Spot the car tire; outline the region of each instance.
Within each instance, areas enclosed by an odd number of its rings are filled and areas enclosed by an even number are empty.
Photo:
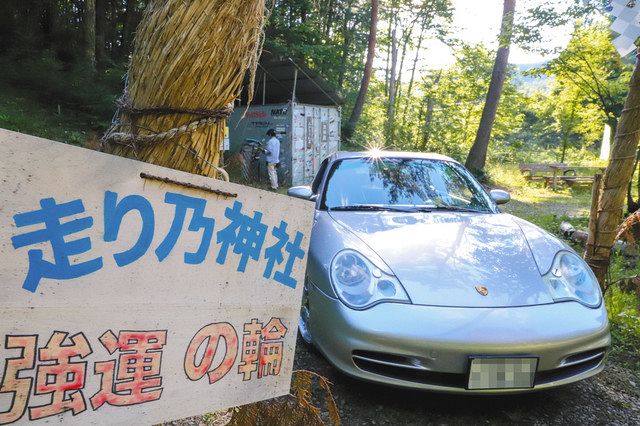
[[[313,345],[313,341],[310,330],[309,326],[310,322],[310,311],[309,304],[308,291],[306,282],[305,282],[299,319],[298,326],[298,330],[300,335],[305,343],[309,345]]]

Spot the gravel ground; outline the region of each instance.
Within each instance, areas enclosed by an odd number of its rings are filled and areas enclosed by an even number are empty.
[[[308,370],[321,374],[332,382],[332,391],[338,407],[343,425],[474,425],[478,424],[507,425],[517,424],[548,425],[640,425],[640,373],[625,368],[611,358],[604,372],[593,378],[554,390],[521,395],[484,397],[447,395],[418,391],[403,390],[354,380],[338,372],[315,350],[298,339],[294,368]],[[167,423],[168,426],[223,426],[230,420],[230,411],[189,418]]]
[[[521,395],[482,397],[444,395],[418,391],[403,390],[357,381],[338,372],[314,349],[306,345],[299,338],[294,368],[314,371],[327,377],[333,384],[333,391],[344,425],[371,425],[478,424],[509,424],[518,423],[542,425],[549,424],[583,424],[640,425],[640,376],[610,360],[604,372],[593,378],[554,390]]]

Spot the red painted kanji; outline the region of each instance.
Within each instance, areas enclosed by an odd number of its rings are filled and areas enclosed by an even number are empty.
[[[241,356],[241,362],[238,368],[238,373],[242,373],[244,381],[250,380],[253,372],[258,370],[259,348],[261,334],[263,326],[255,318],[249,323],[244,324],[244,329]]]
[[[261,331],[262,339],[260,347],[260,368],[258,371],[258,378],[270,375],[278,375],[280,371],[282,361],[283,343],[283,339],[287,332],[287,329],[279,318],[272,318]]]
[[[257,377],[260,378],[264,376],[279,374],[282,361],[283,343],[283,339],[287,332],[287,329],[279,318],[272,318],[266,326],[254,319],[251,322],[244,325],[244,330],[241,357],[241,362],[238,368],[238,373],[243,374],[243,381],[251,379],[253,372],[257,372]]]
[[[162,348],[166,343],[166,331],[121,331],[117,337],[110,329],[102,335],[99,340],[111,355],[120,350],[119,360],[96,362],[94,366],[95,373],[102,376],[101,389],[91,397],[91,405],[95,411],[105,403],[116,406],[122,406],[138,404],[160,399],[162,392],[162,379],[160,375],[161,369]]]
[[[32,378],[23,378],[19,377],[20,371],[30,370],[35,367],[35,357],[37,342],[37,336],[33,335],[23,336],[13,336],[7,335],[5,341],[5,349],[20,349],[20,356],[6,359],[2,383],[0,385],[0,394],[11,394],[11,400],[8,411],[0,412],[0,424],[6,424],[14,422],[21,418],[24,414],[26,410],[33,382]]]
[[[199,330],[190,342],[185,356],[184,365],[185,373],[190,380],[195,381],[200,379],[206,374],[208,374],[210,385],[223,378],[232,368],[235,362],[238,350],[238,336],[233,326],[228,323],[214,323],[206,326]],[[213,369],[211,368],[214,359],[219,350],[224,350],[224,357],[220,364]],[[204,342],[207,342],[200,362],[196,364],[196,358],[198,350]]]
[[[84,388],[87,362],[71,361],[72,358],[79,357],[83,359],[91,354],[92,350],[84,334],[79,333],[69,337],[73,344],[64,344],[69,333],[56,331],[49,340],[46,346],[40,349],[38,355],[39,364],[37,368],[35,391],[35,395],[51,394],[51,403],[29,408],[30,419],[34,420],[62,413],[70,410],[74,416],[86,410],[85,400],[81,390]]]

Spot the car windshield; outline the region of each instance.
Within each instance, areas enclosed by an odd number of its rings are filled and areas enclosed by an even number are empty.
[[[485,192],[477,182],[463,167],[454,162],[414,158],[354,158],[337,161],[330,172],[322,201],[322,208],[332,210],[362,210],[419,211],[446,210],[484,212],[493,212],[492,204]]]

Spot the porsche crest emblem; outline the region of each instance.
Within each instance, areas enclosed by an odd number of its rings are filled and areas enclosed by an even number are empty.
[[[480,285],[476,285],[475,288],[475,289],[479,294],[483,296],[487,296],[489,292],[488,288]]]

